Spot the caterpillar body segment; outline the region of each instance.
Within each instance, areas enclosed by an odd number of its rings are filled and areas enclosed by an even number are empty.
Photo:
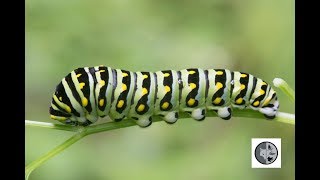
[[[131,107],[128,116],[129,117],[135,120],[138,125],[142,127],[146,127],[152,124],[152,118],[154,110],[155,96],[155,91],[156,87],[155,78],[154,74],[149,72],[137,72],[136,75],[135,86],[135,90],[132,96],[133,96],[133,100],[131,103]]]
[[[273,119],[278,111],[279,105],[276,93],[265,81],[250,74],[237,71],[232,71],[225,69],[205,69],[195,68],[185,69],[178,71],[172,70],[168,70],[153,72],[134,72],[102,66],[89,67],[77,68],[64,77],[57,86],[52,98],[50,109],[51,118],[66,124],[86,126],[96,122],[99,117],[109,116],[112,120],[117,122],[127,117],[132,119],[141,127],[147,127],[151,125],[153,116],[161,116],[166,123],[173,124],[179,119],[179,112],[186,112],[194,119],[200,121],[205,119],[207,111],[215,111],[220,118],[227,120],[231,118],[233,108],[243,109],[248,108],[258,111],[263,114],[269,119]]]
[[[129,111],[130,110],[132,95],[135,88],[135,73],[129,71],[117,69],[113,70],[112,69],[114,81],[113,88],[113,93],[111,103],[111,108],[109,114],[103,114],[105,115],[109,115],[110,118],[115,121],[120,121],[124,118],[125,118]]]
[[[182,82],[179,82],[179,77],[177,71],[171,70],[167,70],[165,71],[161,71],[155,72],[156,86],[154,112],[155,115],[159,115],[163,118],[165,122],[171,124],[175,123],[178,119],[179,115],[179,101],[180,85],[182,88]]]

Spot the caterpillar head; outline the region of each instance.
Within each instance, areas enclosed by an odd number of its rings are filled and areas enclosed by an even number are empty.
[[[72,105],[63,84],[64,79],[57,85],[54,95],[53,93],[50,109],[49,107],[50,118],[58,121],[62,123],[75,126],[80,125],[85,126],[91,124],[89,120],[88,120],[83,116],[79,114],[79,113]],[[79,111],[82,112],[84,111]]]
[[[265,99],[260,108],[259,107],[259,112],[263,113],[265,117],[269,118],[267,119],[271,119],[275,118],[277,112],[279,108],[279,102],[276,93],[273,89],[271,89],[268,95]]]

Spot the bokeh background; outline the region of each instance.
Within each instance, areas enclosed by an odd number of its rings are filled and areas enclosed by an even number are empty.
[[[170,69],[178,70],[192,67],[207,68],[224,68],[251,73],[271,83],[274,77],[282,77],[294,88],[294,0],[288,0],[179,0],[167,0],[159,1],[137,0],[133,1],[125,0],[26,0],[26,27],[25,112],[26,119],[35,121],[52,122],[49,118],[48,110],[55,87],[65,75],[77,67],[103,65],[134,71],[154,71]],[[82,180],[165,179],[202,179],[206,180],[217,179],[259,179],[263,180],[278,179],[294,179],[295,155],[294,126],[260,119],[233,118],[229,121],[224,121],[218,118],[207,118],[200,123],[190,119],[181,119],[174,125],[158,122],[147,128],[132,127],[94,134],[86,137],[45,163],[30,175],[30,180]],[[26,127],[25,165],[28,164],[69,138],[73,134],[68,132],[30,127]],[[251,169],[251,138],[265,138],[282,138],[282,169]],[[294,113],[294,105],[283,93],[279,91],[280,111]]]

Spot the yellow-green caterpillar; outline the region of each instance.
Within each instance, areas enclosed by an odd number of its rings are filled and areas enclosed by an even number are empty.
[[[248,108],[259,111],[269,119],[273,119],[279,107],[279,104],[276,93],[266,82],[250,74],[236,71],[230,71],[226,69],[209,69],[205,70],[198,68],[185,69],[178,71],[172,70],[168,70],[153,72],[134,72],[102,66],[89,67],[77,68],[67,75],[57,86],[52,99],[50,110],[51,118],[66,124],[86,126],[91,124],[97,121],[99,117],[109,116],[113,121],[120,121],[126,117],[134,119],[140,127],[147,127],[152,124],[152,116],[161,116],[166,122],[171,124],[176,122],[179,117],[179,111],[188,112],[192,118],[199,121],[204,119],[207,111],[215,111],[219,117],[226,120],[230,119],[232,114],[232,108],[237,108],[241,109]]]

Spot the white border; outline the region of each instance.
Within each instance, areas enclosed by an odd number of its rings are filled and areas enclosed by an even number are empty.
[[[281,168],[281,138],[252,138],[251,141],[251,159],[252,163],[251,164],[252,168]],[[258,145],[262,142],[263,142],[266,141],[273,143],[277,148],[278,152],[278,156],[276,160],[272,163],[267,165],[261,163],[256,159],[255,154],[255,150]]]

